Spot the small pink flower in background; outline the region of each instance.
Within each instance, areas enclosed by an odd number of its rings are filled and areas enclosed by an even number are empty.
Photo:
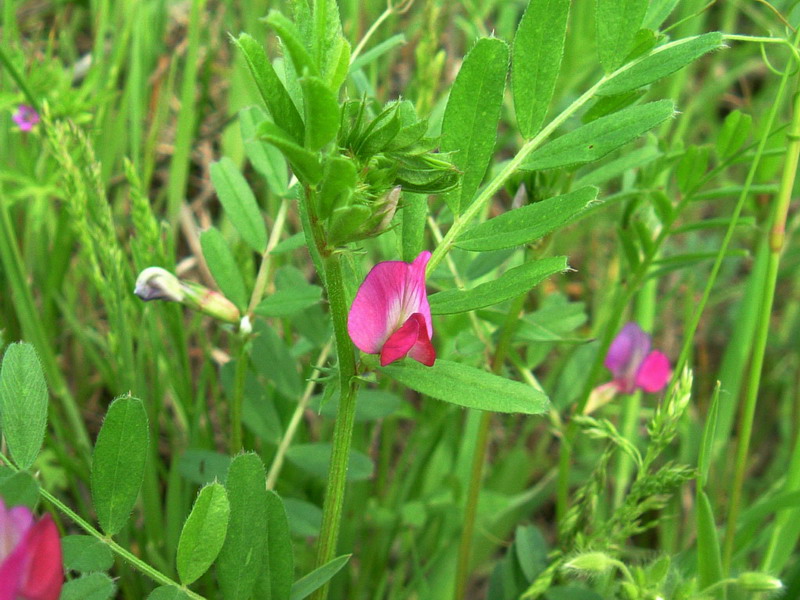
[[[57,528],[49,514],[35,522],[32,512],[28,508],[23,506],[7,509],[0,498],[0,600],[58,600],[64,580],[61,546]]]
[[[425,269],[431,256],[430,252],[424,251],[410,264],[400,261],[390,261],[380,262],[372,268],[359,288],[350,310],[348,318],[348,332],[355,345],[365,353],[380,354],[381,365],[385,366],[407,355],[427,366],[433,366],[435,359],[435,351],[430,341],[433,331],[430,311],[425,284]]]
[[[605,358],[604,364],[614,375],[613,384],[620,393],[631,394],[638,388],[649,393],[659,392],[665,387],[671,375],[671,369],[667,357],[659,351],[655,350],[651,351],[651,338],[635,322],[628,322],[613,341]]]
[[[31,130],[40,120],[39,114],[37,112],[34,108],[28,105],[22,104],[12,116],[12,120],[16,123],[20,130],[26,132]]]

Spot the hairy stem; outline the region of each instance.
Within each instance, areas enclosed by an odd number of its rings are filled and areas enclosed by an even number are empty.
[[[347,473],[355,418],[357,385],[355,355],[355,350],[347,330],[347,318],[348,308],[342,273],[341,254],[334,253],[324,259],[327,292],[334,329],[339,368],[340,401],[335,425],[332,451],[328,481],[323,509],[322,527],[318,544],[316,566],[320,567],[334,558],[343,508]],[[325,600],[329,587],[325,585],[312,596],[312,600]]]

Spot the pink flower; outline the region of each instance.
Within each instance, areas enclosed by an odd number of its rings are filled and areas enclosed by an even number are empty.
[[[667,357],[658,350],[650,351],[651,339],[635,322],[628,322],[613,341],[605,358],[604,364],[612,373],[614,377],[612,384],[620,393],[631,394],[638,388],[650,393],[659,392],[665,387],[671,375],[671,369]]]
[[[380,354],[381,365],[385,366],[407,355],[427,366],[433,366],[435,359],[435,351],[430,341],[433,331],[430,311],[425,284],[425,268],[431,256],[430,252],[424,251],[410,264],[400,261],[384,261],[374,266],[359,288],[350,310],[348,318],[348,332],[355,345],[365,353]]]
[[[7,509],[0,498],[0,600],[58,600],[64,580],[61,546],[58,531],[51,517],[47,515],[35,523],[31,510],[23,506]]]
[[[28,105],[22,104],[12,116],[12,120],[16,123],[20,130],[26,132],[31,130],[40,120],[39,114],[37,112],[34,108]]]

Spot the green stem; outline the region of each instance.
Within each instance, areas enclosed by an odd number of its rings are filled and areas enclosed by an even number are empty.
[[[492,412],[482,412],[474,450],[468,491],[460,541],[454,590],[454,600],[461,600],[466,597],[466,591],[469,575],[469,571],[476,518],[484,466],[488,444]],[[495,374],[500,374],[518,321],[519,314],[523,307],[527,295],[523,294],[514,300],[509,310],[493,359],[492,369]]]
[[[334,558],[343,508],[347,474],[355,416],[358,381],[356,377],[355,349],[347,331],[348,307],[343,277],[340,253],[334,253],[324,258],[325,277],[327,292],[334,329],[339,368],[340,401],[335,426],[328,482],[323,509],[323,518],[317,553],[316,566],[320,567]],[[312,596],[312,600],[325,600],[329,587],[325,585]]]
[[[723,554],[723,572],[729,572],[734,547],[736,528],[741,503],[742,489],[759,390],[761,374],[769,331],[770,321],[781,255],[785,240],[785,226],[800,155],[800,92],[796,92],[793,101],[793,110],[787,154],[769,236],[769,245],[770,251],[762,303],[757,327],[749,373],[747,393],[740,420],[740,437],[736,456],[734,478],[727,523],[727,530]]]
[[[244,393],[244,385],[247,371],[248,361],[248,354],[247,350],[248,340],[247,334],[241,333],[238,340],[238,353],[235,371],[234,388],[233,396],[230,407],[230,425],[231,429],[230,450],[231,456],[239,453],[243,448],[242,412]]]

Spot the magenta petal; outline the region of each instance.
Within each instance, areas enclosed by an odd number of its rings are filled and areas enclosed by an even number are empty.
[[[364,352],[374,354],[378,353],[393,333],[400,329],[414,313],[422,313],[430,337],[432,333],[430,313],[425,286],[425,267],[430,257],[430,252],[424,251],[410,264],[400,261],[385,261],[375,265],[359,288],[348,315],[348,332],[355,345]]]
[[[50,515],[46,515],[30,529],[23,545],[30,559],[24,574],[20,591],[23,598],[31,600],[58,600],[64,580],[62,553],[58,530]]]
[[[384,345],[381,351],[381,366],[385,366],[407,355],[421,363],[427,366],[432,366],[436,360],[435,351],[428,336],[425,320],[421,313],[415,313],[404,323],[402,327],[392,334]]]
[[[614,374],[614,380],[622,393],[632,393],[635,388],[636,375],[642,362],[649,351],[651,343],[650,338],[635,322],[629,322],[622,329],[610,346],[603,364]]]
[[[671,375],[671,368],[667,357],[659,351],[653,351],[648,354],[642,363],[636,375],[636,385],[648,393],[655,393],[661,391],[667,384]]]
[[[426,329],[424,318],[420,313],[415,313],[411,319],[416,319],[419,325],[419,330],[417,339],[414,345],[411,349],[408,354],[411,358],[427,366],[433,366],[436,358],[435,350],[432,345]]]
[[[19,548],[4,559],[0,564],[0,600],[17,600],[28,561],[28,557],[21,547]]]
[[[29,131],[40,121],[40,117],[33,107],[24,104],[19,106],[17,111],[12,115],[12,119],[17,125],[21,131]]]
[[[397,360],[406,356],[418,341],[421,326],[424,326],[424,320],[421,324],[421,317],[418,313],[411,317],[396,331],[390,336],[383,346],[380,353],[380,360],[381,366],[385,366]]]

